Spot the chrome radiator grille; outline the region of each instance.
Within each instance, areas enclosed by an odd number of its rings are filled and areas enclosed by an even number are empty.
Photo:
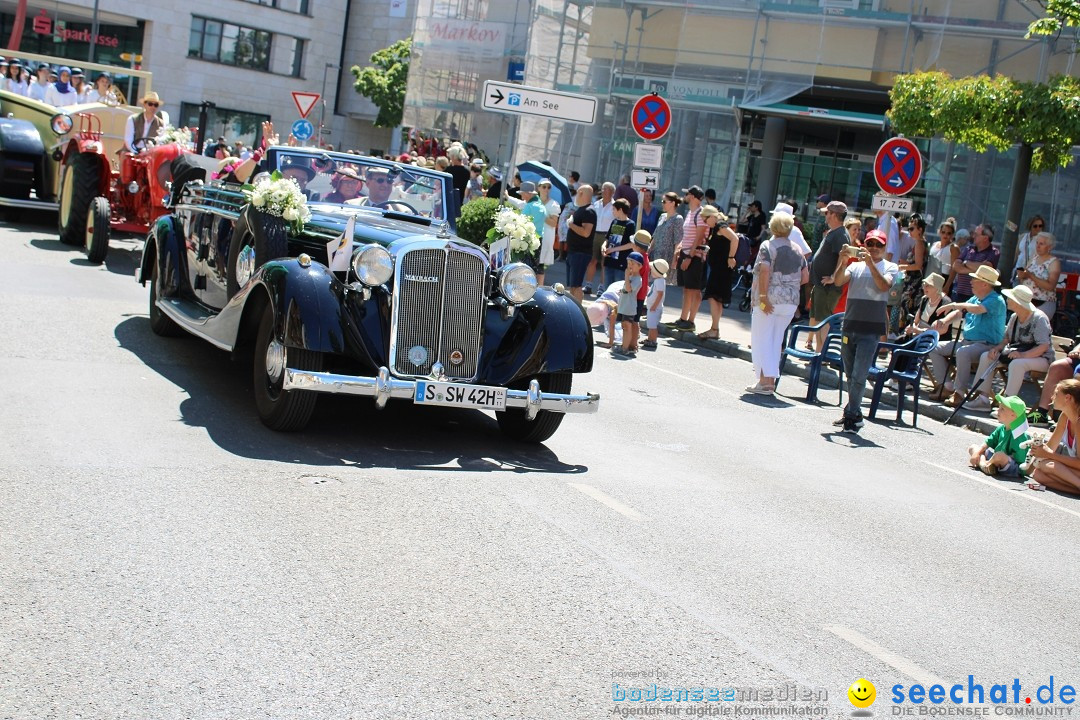
[[[441,363],[448,378],[459,380],[472,380],[477,372],[480,345],[481,321],[485,303],[484,293],[487,268],[483,258],[452,248],[419,248],[405,251],[398,256],[398,266],[394,291],[394,322],[391,351],[394,373],[400,376],[420,377],[429,376],[436,361]]]

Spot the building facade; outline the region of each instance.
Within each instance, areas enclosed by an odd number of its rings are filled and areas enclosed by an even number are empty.
[[[184,4],[158,0],[98,0],[98,41],[94,49],[94,61],[117,66],[138,62],[140,68],[153,72],[153,86],[174,124],[196,127],[201,102],[214,103],[208,121],[208,136],[255,143],[264,120],[272,120],[283,139],[299,115],[290,93],[294,91],[322,94],[327,106],[316,105],[307,118],[317,127],[324,124],[323,141],[340,147],[383,152],[391,147],[391,131],[372,127],[378,109],[353,90],[352,65],[365,66],[373,52],[409,35],[412,29],[411,0],[192,0]],[[72,66],[89,60],[94,6],[88,2],[44,2],[30,0],[20,50],[67,58]],[[15,0],[1,0],[0,5],[0,33],[10,38],[17,8]],[[117,84],[133,99],[140,95],[137,82],[121,76]],[[9,49],[6,55],[18,57],[18,52]]]

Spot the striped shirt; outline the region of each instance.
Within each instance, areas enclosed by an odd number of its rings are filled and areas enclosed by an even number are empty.
[[[698,229],[706,226],[705,222],[700,216],[700,208],[688,214],[683,223],[682,232],[682,239],[679,247],[681,251],[688,253],[696,246],[698,237]]]

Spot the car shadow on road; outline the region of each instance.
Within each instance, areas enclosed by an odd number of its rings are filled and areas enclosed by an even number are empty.
[[[78,247],[62,243],[59,239],[53,238],[31,238],[28,243],[32,247],[43,250],[54,251],[64,251],[75,255],[81,252]]]
[[[104,264],[107,270],[115,274],[133,277],[141,259],[141,250],[133,250],[111,247],[106,257]],[[70,264],[78,266],[97,267],[82,256],[70,259]]]
[[[256,413],[252,390],[251,365],[194,337],[165,338],[154,335],[145,316],[132,316],[117,324],[114,334],[121,347],[138,357],[145,365],[188,394],[178,409],[185,425],[205,428],[212,442],[228,452],[242,457],[319,466],[414,469],[431,471],[583,474],[589,470],[585,465],[564,463],[546,446],[511,442],[502,436],[494,419],[482,412],[444,408],[419,409],[404,401],[391,401],[383,411],[377,410],[372,399],[335,396],[321,396],[312,423],[301,433],[278,433],[263,427]]]
[[[122,238],[119,243],[111,244],[104,263],[105,267],[111,272],[121,275],[134,276],[135,271],[141,259],[141,246],[129,239]],[[29,240],[28,245],[36,249],[67,252],[72,256],[69,261],[72,265],[91,267],[96,267],[87,260],[81,248],[63,243],[58,239],[38,237]]]

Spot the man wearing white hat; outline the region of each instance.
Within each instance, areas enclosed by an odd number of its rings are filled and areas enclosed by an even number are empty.
[[[1007,309],[1014,313],[1006,325],[1003,340],[982,355],[976,377],[981,377],[993,363],[1004,362],[1008,364],[1007,380],[1003,395],[1008,396],[1017,395],[1028,372],[1046,372],[1056,356],[1051,341],[1052,330],[1048,317],[1032,303],[1033,291],[1025,284],[1001,292],[1006,299]],[[965,405],[968,410],[985,411],[991,408],[992,384],[988,381],[980,389],[980,394]]]
[[[1000,294],[993,291],[1000,286],[998,270],[986,265],[981,265],[971,275],[973,295],[967,302],[943,304],[937,311],[948,325],[963,317],[962,339],[941,344],[929,354],[935,378],[942,378],[947,371],[948,358],[954,355],[956,367],[955,383],[944,383],[942,390],[943,395],[952,392],[945,404],[956,407],[962,403],[971,379],[971,366],[987,352],[1002,342],[1005,335],[1006,305]]]

